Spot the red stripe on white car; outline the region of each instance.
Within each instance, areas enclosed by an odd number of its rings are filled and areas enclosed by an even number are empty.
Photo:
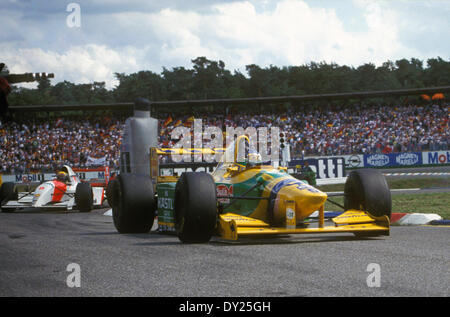
[[[52,198],[52,202],[60,202],[67,189],[67,185],[65,183],[55,180],[53,180],[54,188],[54,190]]]
[[[105,191],[106,190],[102,189],[101,201],[100,204],[102,205],[104,201],[104,197]]]

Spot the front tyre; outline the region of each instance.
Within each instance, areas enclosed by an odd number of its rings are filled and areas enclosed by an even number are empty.
[[[388,216],[390,219],[392,206],[391,195],[386,179],[379,171],[372,169],[359,169],[351,172],[349,175],[345,184],[344,195],[344,204],[345,210],[353,209],[367,211],[373,216],[376,217]]]
[[[208,242],[214,233],[217,221],[217,203],[215,182],[210,174],[203,172],[188,172],[182,174],[176,185],[175,194],[175,224],[178,236],[181,241],[187,243],[201,243]]]

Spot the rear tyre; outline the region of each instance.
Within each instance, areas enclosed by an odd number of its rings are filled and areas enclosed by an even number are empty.
[[[81,212],[90,212],[93,208],[93,193],[91,185],[88,183],[78,183],[76,188],[75,195],[75,203],[77,207],[77,209]]]
[[[210,174],[203,172],[188,172],[182,174],[176,185],[175,194],[175,225],[178,236],[181,241],[187,243],[201,243],[208,242],[211,238],[215,229],[217,221],[217,202],[215,182]]]
[[[1,185],[0,190],[0,206],[7,203],[8,201],[13,200],[17,200],[18,198],[17,192],[15,190],[15,183],[13,182],[6,182]],[[1,208],[3,212],[11,212],[14,210],[10,209],[5,209]]]
[[[359,169],[351,172],[349,175],[345,184],[344,195],[344,204],[345,210],[354,209],[368,211],[372,216],[377,217],[386,216],[390,217],[392,206],[390,189],[389,188],[385,178],[379,171],[372,169]]]
[[[113,220],[116,228],[119,233],[146,233],[150,231],[153,225],[156,209],[156,200],[154,194],[152,181],[148,175],[126,174],[120,174],[114,181],[112,185]]]

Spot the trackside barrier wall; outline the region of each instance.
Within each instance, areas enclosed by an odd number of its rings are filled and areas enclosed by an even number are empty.
[[[450,150],[446,150],[448,151],[441,151],[423,152],[422,155],[422,161],[424,165],[445,164],[450,164]]]
[[[381,154],[369,154],[332,156],[311,156],[304,159],[315,159],[344,158],[346,168],[363,168],[386,167],[407,167],[416,166],[439,165],[450,164],[450,150],[443,151],[434,151],[412,152]]]
[[[407,166],[422,165],[422,157],[421,153],[415,152],[410,153],[400,153],[382,154],[364,155],[364,167],[394,167]]]
[[[429,151],[425,152],[418,152],[400,153],[380,154],[364,155],[364,167],[403,167],[423,165],[433,165],[446,164],[450,163],[450,151]]]
[[[345,177],[345,162],[344,158],[340,157],[333,157],[331,158],[319,158],[300,160],[294,160],[289,162],[288,171],[291,174],[295,172],[295,168],[299,165],[303,166],[305,161],[307,161],[312,170],[316,173],[316,179],[340,178]]]
[[[311,167],[316,173],[317,179],[336,178],[345,177],[345,168],[384,167],[402,167],[450,164],[450,150],[446,151],[429,151],[423,152],[401,153],[362,155],[346,155],[338,157],[333,156],[317,157],[308,157],[307,159]],[[30,182],[41,182],[53,179],[56,175],[53,173],[18,173],[14,174],[0,174],[0,184],[7,182],[25,183]],[[190,171],[194,170],[211,172],[213,168],[210,163],[205,163],[203,167],[201,163],[194,168],[184,167],[177,166],[177,167],[161,164],[161,168],[160,175],[171,175],[175,172],[180,175],[183,171]],[[74,169],[80,180],[92,182],[96,180],[103,180],[108,177],[104,168],[99,169]],[[289,163],[288,172],[292,173],[296,165],[302,164],[303,160],[294,160]],[[110,170],[110,173],[119,172]]]
[[[90,183],[95,186],[101,186],[109,181],[110,173],[117,172],[119,171],[111,171],[108,166],[103,168],[89,169],[73,169],[76,174],[81,181],[91,182]],[[27,183],[38,183],[54,179],[56,177],[55,173],[18,173],[16,174],[0,174],[0,184],[4,182]]]

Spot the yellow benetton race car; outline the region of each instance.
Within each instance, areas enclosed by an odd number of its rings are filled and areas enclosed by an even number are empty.
[[[364,169],[351,172],[346,182],[344,192],[329,195],[288,174],[285,168],[276,168],[248,158],[253,154],[239,155],[240,144],[248,141],[247,136],[241,136],[227,149],[221,149],[224,155],[212,174],[204,172],[186,172],[179,176],[159,176],[158,156],[184,150],[157,149],[152,147],[150,156],[151,176],[131,174],[121,174],[111,185],[112,196],[113,218],[116,229],[121,233],[142,233],[150,231],[157,215],[158,231],[168,233],[176,233],[182,242],[191,243],[207,242],[214,236],[229,240],[237,240],[242,237],[256,237],[262,235],[336,233],[350,233],[365,236],[389,235],[391,204],[391,194],[384,176],[375,170]],[[325,226],[324,205],[328,198],[338,194],[344,195],[344,213],[332,219],[333,225]],[[305,220],[315,211],[319,212],[318,222],[314,226]],[[231,150],[233,159],[227,161]]]

